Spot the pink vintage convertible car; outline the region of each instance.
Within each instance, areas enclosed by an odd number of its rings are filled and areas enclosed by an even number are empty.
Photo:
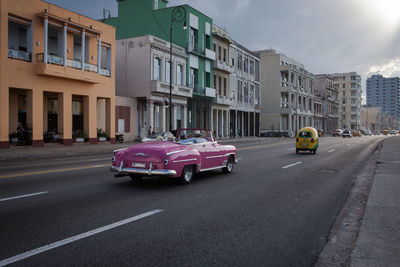
[[[236,148],[231,145],[222,145],[217,143],[210,130],[190,129],[181,129],[177,131],[177,141],[160,141],[146,142],[132,146],[128,148],[116,150],[113,155],[111,170],[118,173],[115,177],[128,176],[134,178],[157,175],[179,178],[182,183],[186,184],[191,182],[195,173],[217,169],[222,169],[223,173],[231,173],[236,162]]]

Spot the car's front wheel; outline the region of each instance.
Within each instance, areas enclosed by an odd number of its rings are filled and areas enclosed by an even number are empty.
[[[194,173],[193,166],[189,165],[184,167],[181,175],[180,180],[182,184],[187,184],[191,182],[193,178]]]
[[[228,174],[228,173],[232,172],[234,164],[234,159],[232,155],[228,158],[226,165],[222,170],[222,171],[224,174]]]

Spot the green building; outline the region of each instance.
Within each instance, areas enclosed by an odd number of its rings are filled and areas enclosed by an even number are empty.
[[[186,78],[187,86],[193,88],[193,97],[187,100],[187,126],[194,128],[202,128],[211,129],[211,105],[216,95],[215,91],[212,87],[213,81],[213,62],[215,59],[215,53],[211,48],[213,43],[212,30],[212,19],[188,5],[179,6],[184,8],[185,12],[179,12],[178,7],[167,7],[168,0],[117,0],[118,4],[118,17],[105,19],[105,23],[116,27],[116,39],[118,40],[147,35],[152,35],[169,42],[170,38],[170,28],[172,23],[173,38],[172,42],[177,45],[186,49],[188,56],[186,67]]]

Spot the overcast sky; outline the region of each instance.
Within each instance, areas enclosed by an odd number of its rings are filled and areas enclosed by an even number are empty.
[[[307,70],[315,74],[344,72],[355,71],[362,76],[363,102],[365,102],[365,80],[370,74],[378,72],[385,76],[400,76],[400,0],[253,0],[170,0],[169,5],[189,4],[212,18],[217,25],[226,28],[232,39],[252,50],[258,50],[272,48],[303,64]],[[118,16],[116,0],[47,0],[49,2],[96,19],[101,18],[103,13],[103,8],[110,10],[112,17]]]

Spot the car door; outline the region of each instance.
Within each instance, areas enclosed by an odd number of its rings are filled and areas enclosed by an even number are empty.
[[[205,139],[201,138],[198,139],[199,142],[194,144],[199,152],[201,156],[201,169],[208,169],[216,167],[222,165],[224,153],[216,142],[209,141]]]

